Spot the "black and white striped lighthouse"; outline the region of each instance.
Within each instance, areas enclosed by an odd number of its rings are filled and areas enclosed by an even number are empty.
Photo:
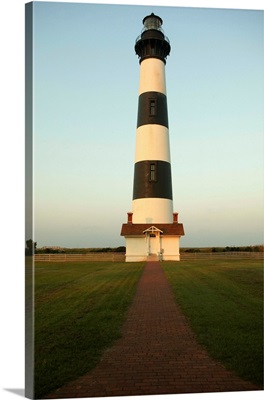
[[[143,19],[143,27],[141,35],[136,39],[135,51],[139,58],[140,68],[140,76],[136,141],[132,211],[128,216],[127,224],[123,224],[121,233],[126,239],[126,261],[138,261],[144,259],[151,254],[156,254],[162,259],[179,259],[179,237],[184,235],[183,226],[177,222],[177,213],[173,213],[172,181],[169,138],[169,130],[166,89],[165,72],[166,59],[170,52],[171,47],[169,40],[164,34],[162,28],[162,19],[152,13]]]

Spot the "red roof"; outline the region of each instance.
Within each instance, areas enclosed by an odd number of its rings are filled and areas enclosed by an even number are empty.
[[[122,225],[121,234],[121,236],[140,235],[144,235],[144,231],[154,225],[157,228],[162,231],[162,234],[165,235],[183,236],[184,235],[184,231],[183,224],[178,223],[164,224],[154,224],[130,224],[127,223]]]

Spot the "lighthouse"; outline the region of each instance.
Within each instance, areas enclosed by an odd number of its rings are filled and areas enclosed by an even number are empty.
[[[155,255],[160,260],[180,261],[179,245],[180,237],[184,235],[183,225],[178,222],[178,213],[173,212],[172,177],[169,138],[169,129],[165,74],[166,57],[170,54],[171,47],[169,40],[164,34],[162,27],[163,22],[160,17],[152,13],[143,19],[143,28],[141,34],[136,40],[135,51],[139,58],[140,74],[135,156],[132,211],[127,213],[127,223],[122,225],[121,234],[126,239],[126,261],[146,261],[148,256]]]

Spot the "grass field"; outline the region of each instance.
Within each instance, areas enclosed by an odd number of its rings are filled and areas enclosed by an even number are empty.
[[[120,336],[120,329],[125,319],[126,312],[134,294],[137,283],[142,271],[144,263],[115,263],[111,262],[69,263],[41,263],[36,263],[35,274],[35,397],[40,398],[51,391],[91,370],[97,363],[103,351],[112,345]]]
[[[143,269],[144,263],[83,262],[79,263],[51,263],[37,262],[35,271],[35,397],[40,398],[57,388],[91,370],[98,362],[103,351],[111,346],[120,336],[120,331]],[[258,260],[193,260],[177,262],[165,262],[161,264],[172,286],[177,301],[188,318],[199,340],[214,358],[219,360],[242,377],[258,384],[262,382],[263,294],[263,282],[262,262]]]
[[[188,319],[200,343],[205,346],[212,357],[220,361],[243,378],[262,386],[263,374],[263,262],[259,260],[193,260],[177,263],[167,262],[162,265],[174,292],[177,302]]]

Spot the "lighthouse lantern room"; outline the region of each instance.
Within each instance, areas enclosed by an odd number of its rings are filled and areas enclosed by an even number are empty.
[[[179,248],[180,237],[184,235],[183,225],[178,222],[178,213],[173,212],[172,184],[167,103],[165,75],[166,59],[170,52],[171,46],[168,38],[164,35],[162,27],[162,19],[152,13],[143,19],[143,27],[141,35],[136,39],[135,51],[139,58],[140,68],[140,75],[135,157],[132,211],[128,213],[127,223],[122,225],[121,235],[126,238],[126,261],[145,261],[149,255],[157,255],[160,260],[172,260],[179,261],[180,257]]]

